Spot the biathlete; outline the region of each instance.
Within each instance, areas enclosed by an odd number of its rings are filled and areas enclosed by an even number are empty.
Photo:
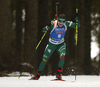
[[[57,79],[61,80],[62,78],[61,76],[62,70],[64,63],[66,51],[66,45],[64,39],[64,37],[68,27],[75,28],[76,28],[76,23],[74,23],[71,21],[66,21],[66,17],[65,14],[60,14],[58,17],[58,19],[52,22],[50,27],[46,26],[47,27],[43,28],[43,32],[50,30],[50,36],[49,41],[46,47],[43,55],[43,59],[39,66],[39,69],[37,71],[37,75],[34,76],[30,79],[33,80],[38,80],[40,77],[41,73],[43,70],[45,66],[48,61],[48,60],[55,50],[58,52],[60,59],[58,63],[58,68],[56,76]],[[75,19],[78,20],[78,25],[79,23],[79,19]]]

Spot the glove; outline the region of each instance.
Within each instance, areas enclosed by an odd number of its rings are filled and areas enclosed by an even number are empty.
[[[77,16],[75,19],[78,24],[79,22],[79,20]]]
[[[77,18],[79,18],[79,13],[76,13],[75,16]]]
[[[44,31],[42,32],[48,31],[48,26],[45,26],[42,31]]]
[[[80,27],[80,21],[78,17],[75,18],[75,19],[78,24],[78,27]]]
[[[76,15],[75,19],[78,24],[79,24],[79,13],[76,13],[75,17]]]

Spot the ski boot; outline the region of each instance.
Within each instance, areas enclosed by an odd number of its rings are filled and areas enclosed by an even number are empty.
[[[32,77],[30,80],[38,80],[40,78],[41,72],[42,71],[37,71],[37,75]]]
[[[62,68],[58,68],[58,70],[56,76],[57,80],[62,80],[61,74],[62,72]]]

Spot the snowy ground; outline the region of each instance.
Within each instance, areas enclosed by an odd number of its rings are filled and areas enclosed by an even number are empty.
[[[61,77],[67,81],[49,81],[55,78],[55,76],[40,76],[42,77],[38,80],[28,80],[30,77],[31,76],[27,77],[20,77],[18,80],[18,77],[0,77],[0,87],[100,87],[100,76],[88,76],[80,75],[82,76],[77,76],[76,82],[70,82],[75,80],[75,76],[63,76]]]

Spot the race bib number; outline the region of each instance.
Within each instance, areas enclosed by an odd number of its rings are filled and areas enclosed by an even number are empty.
[[[61,38],[61,34],[58,34],[58,38]]]

